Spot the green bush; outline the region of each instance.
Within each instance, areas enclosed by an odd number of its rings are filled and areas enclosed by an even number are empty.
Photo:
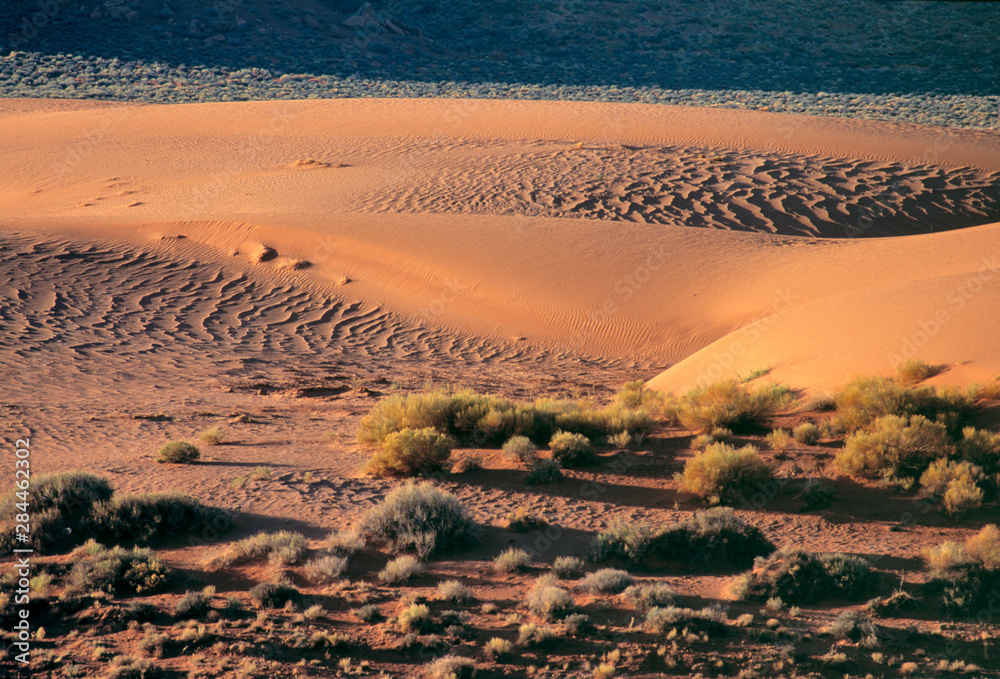
[[[528,474],[525,479],[526,485],[539,485],[557,482],[563,478],[562,468],[559,462],[550,458],[543,458],[533,462]]]
[[[82,592],[101,591],[117,594],[146,594],[155,592],[167,586],[172,581],[173,573],[150,549],[140,548],[129,550],[118,547],[108,548],[91,540],[73,553],[76,559],[67,577],[67,581],[71,589]]]
[[[923,381],[930,377],[933,371],[931,366],[922,360],[914,358],[903,362],[897,366],[896,381],[905,386],[911,386]]]
[[[265,582],[256,585],[250,589],[249,594],[252,601],[258,606],[262,608],[280,608],[284,606],[290,601],[294,603],[300,600],[301,594],[295,587],[288,585],[275,583]]]
[[[749,567],[757,557],[767,556],[775,551],[775,546],[759,529],[746,523],[731,508],[715,507],[695,514],[690,518],[678,524],[666,528],[655,538],[653,549],[658,555],[673,560],[699,563],[705,565],[744,568]]]
[[[828,574],[832,579],[837,591],[845,597],[852,600],[869,595],[879,586],[879,576],[872,568],[872,564],[863,558],[838,553],[836,554],[822,554],[820,558]]]
[[[584,567],[584,561],[578,557],[572,556],[563,556],[557,557],[553,563],[552,570],[554,574],[560,578],[567,579],[578,577]]]
[[[356,528],[362,536],[388,544],[394,551],[415,550],[420,557],[425,558],[435,551],[444,551],[469,544],[475,540],[477,531],[475,524],[457,498],[427,482],[409,482],[391,491],[380,504],[367,511]]]
[[[174,441],[166,444],[159,450],[156,461],[160,463],[174,463],[181,464],[193,462],[200,458],[200,452],[198,448],[189,442],[183,441]]]
[[[789,405],[794,399],[789,388],[779,385],[770,385],[759,388],[752,392],[737,380],[731,378],[693,389],[680,400],[678,418],[685,427],[708,434],[717,427],[725,427],[733,431],[747,431],[762,427],[776,411]]]
[[[510,458],[525,468],[530,468],[536,461],[538,457],[538,452],[536,447],[527,436],[517,435],[509,439],[502,447],[503,452]]]
[[[993,474],[1000,473],[1000,434],[971,427],[965,427],[962,432],[962,438],[957,445],[957,450],[963,459],[981,467],[986,474]]]
[[[672,606],[676,601],[675,595],[669,586],[664,583],[656,582],[633,585],[625,589],[622,595],[628,601],[641,610],[648,610],[655,607]]]
[[[738,599],[764,601],[776,597],[789,604],[806,604],[834,596],[841,596],[852,599],[869,594],[878,584],[877,576],[865,560],[840,554],[828,555],[818,555],[804,550],[788,547],[784,547],[765,559],[758,560],[750,571],[742,575],[734,584],[733,591]]]
[[[234,518],[230,512],[203,504],[191,497],[178,494],[165,493],[134,496],[117,496],[94,507],[88,523],[93,534],[103,541],[118,541],[139,544],[148,544],[161,540],[189,534],[199,535],[207,529],[214,534],[225,532],[233,525]]]
[[[94,506],[110,499],[113,494],[113,488],[107,480],[92,474],[79,472],[33,475],[29,491],[22,491],[15,487],[0,497],[0,548],[7,552],[15,548],[31,548],[41,552],[51,551],[60,547],[74,544],[79,541],[79,536],[87,533],[86,526]],[[31,530],[29,543],[19,543],[15,527],[17,515],[27,513],[31,518]]]
[[[936,458],[946,456],[953,451],[944,424],[932,422],[922,415],[900,416],[887,414],[872,422],[870,431],[859,431],[849,436],[843,449],[837,454],[833,464],[852,476],[861,477],[909,478],[918,477]]]
[[[923,495],[940,503],[948,514],[959,514],[979,506],[982,502],[984,492],[976,485],[984,478],[983,469],[967,461],[957,462],[943,458],[939,458],[930,464],[920,477],[920,483]]]
[[[578,587],[583,590],[594,593],[619,593],[634,584],[634,578],[627,572],[619,569],[609,568],[604,568],[587,575],[578,583]]]
[[[549,443],[553,458],[565,467],[585,466],[596,462],[596,457],[589,439],[582,434],[559,431],[553,435]]]
[[[175,614],[178,619],[193,619],[202,618],[207,615],[211,608],[211,599],[203,593],[188,591],[177,603],[175,607]]]
[[[424,567],[420,560],[411,555],[401,555],[388,562],[378,575],[380,581],[386,584],[398,584],[409,580],[410,578],[423,572]]]
[[[550,574],[540,576],[528,594],[524,605],[535,615],[547,620],[562,618],[572,612],[575,604],[572,596],[566,589],[559,587],[554,576]]]
[[[528,567],[532,560],[532,556],[526,551],[522,549],[512,547],[507,549],[495,558],[493,562],[493,569],[502,573],[513,573],[522,571]]]
[[[834,423],[840,431],[853,432],[869,426],[880,418],[892,415],[899,416],[922,415],[930,419],[940,421],[955,431],[972,409],[973,402],[969,396],[953,390],[939,393],[932,387],[909,388],[882,377],[859,377],[844,386],[835,396],[837,414]]]
[[[324,585],[332,583],[338,580],[347,569],[349,561],[348,557],[336,556],[323,556],[312,559],[305,564],[305,575],[313,583]]]
[[[622,558],[632,562],[637,562],[645,557],[656,534],[652,526],[644,522],[631,523],[621,517],[616,517],[607,528],[596,536],[591,547],[591,553],[594,561],[604,561],[614,558]]]
[[[793,435],[796,441],[803,445],[814,445],[821,439],[821,433],[819,427],[812,422],[805,422],[794,428]]]
[[[407,476],[422,475],[441,470],[447,466],[451,454],[453,441],[431,427],[416,430],[407,428],[387,435],[383,441],[381,449],[370,458],[365,467],[366,473],[378,476]]]
[[[714,443],[688,461],[680,478],[680,489],[707,498],[714,503],[730,504],[740,500],[773,478],[773,468],[761,459],[755,447],[748,445],[740,449],[724,443]]]

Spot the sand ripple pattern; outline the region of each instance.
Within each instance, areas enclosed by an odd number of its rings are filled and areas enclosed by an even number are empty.
[[[392,212],[471,213],[580,218],[836,238],[914,234],[961,228],[1000,220],[1000,174],[965,168],[815,156],[761,155],[741,151],[701,149],[692,147],[616,147],[609,148],[549,149],[505,155],[492,148],[460,165],[436,167],[433,173],[418,173],[403,185],[357,201],[356,209]]]

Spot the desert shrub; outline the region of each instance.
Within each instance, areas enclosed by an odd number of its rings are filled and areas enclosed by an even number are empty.
[[[626,449],[630,447],[633,441],[633,437],[627,430],[608,436],[608,443],[612,446],[619,449]]]
[[[915,477],[920,475],[934,459],[948,455],[951,449],[946,427],[941,423],[932,422],[922,415],[903,416],[887,415],[873,421],[870,431],[858,431],[848,437],[843,448],[836,456],[834,462],[837,467],[853,476],[874,478],[878,477],[893,478]]]
[[[586,575],[578,584],[578,588],[593,593],[619,593],[623,591],[634,583],[634,578],[627,572],[619,569],[609,568],[604,568]]]
[[[521,625],[519,631],[518,641],[521,645],[532,646],[540,646],[550,641],[556,637],[556,633],[554,629],[548,626],[528,622]]]
[[[528,474],[525,479],[526,485],[538,485],[556,482],[563,478],[562,468],[559,462],[550,458],[541,458],[532,463]]]
[[[905,386],[911,386],[923,381],[932,375],[932,367],[922,360],[914,358],[903,362],[897,365],[896,376],[896,381]]]
[[[878,587],[879,581],[878,575],[872,568],[871,563],[862,558],[838,553],[836,554],[823,554],[820,558],[828,574],[832,579],[837,591],[845,597],[853,600],[868,595]]]
[[[449,655],[427,663],[426,668],[426,673],[430,679],[470,679],[475,673],[475,664],[473,660],[462,657]]]
[[[548,620],[562,618],[569,614],[574,606],[574,601],[572,596],[565,588],[559,587],[554,576],[548,574],[540,577],[528,593],[526,598],[525,605],[531,613],[543,619]]]
[[[566,616],[562,621],[565,629],[566,635],[570,637],[576,637],[593,631],[594,626],[589,616],[581,613],[574,613]]]
[[[188,463],[195,461],[200,458],[200,452],[198,448],[189,442],[183,441],[174,441],[166,444],[159,450],[156,461],[160,463],[175,463],[179,464]]]
[[[95,505],[88,521],[88,528],[98,539],[106,541],[120,541],[139,544],[148,544],[156,541],[192,533],[198,535],[207,529],[221,533],[232,526],[234,520],[232,514],[222,509],[204,505],[192,497],[177,494],[165,493],[133,496],[114,496],[111,500]]]
[[[430,610],[426,605],[414,603],[403,609],[398,617],[398,623],[403,631],[414,631],[418,632],[427,630],[431,626],[432,622]]]
[[[449,437],[440,433],[433,428],[429,427],[421,429],[404,429],[390,434],[383,440],[381,449],[370,458],[365,467],[366,473],[378,476],[408,476],[421,475],[440,470],[446,466],[450,457],[453,443]]]
[[[478,453],[467,453],[455,464],[453,471],[458,474],[469,473],[474,473],[483,469],[483,464],[485,459],[483,455]]]
[[[177,618],[182,619],[201,618],[208,614],[211,609],[211,599],[203,593],[188,591],[177,603],[175,607],[175,614]]]
[[[957,450],[963,459],[979,466],[988,474],[994,474],[1000,472],[1000,434],[983,430],[978,430],[973,427],[965,427],[962,432],[962,438],[957,444]]]
[[[901,416],[920,415],[947,423],[950,428],[958,427],[971,410],[972,401],[967,395],[954,391],[937,392],[933,387],[908,388],[884,377],[859,377],[844,386],[834,397],[838,412],[834,423],[840,431],[851,432],[867,427],[879,419],[890,415]]]
[[[510,438],[503,446],[502,449],[505,455],[525,468],[530,468],[538,458],[538,452],[537,448],[528,437],[522,435],[518,435]]]
[[[759,560],[749,572],[744,574],[735,584],[734,593],[738,599],[763,601],[776,596],[787,602],[796,604],[810,603],[834,591],[833,581],[819,556],[803,550],[785,547],[779,550],[766,559]]]
[[[85,592],[100,591],[116,594],[146,594],[156,592],[169,584],[174,576],[172,570],[149,549],[139,548],[128,550],[117,546],[108,548],[91,540],[74,552],[75,562],[67,577],[67,582],[72,590]]]
[[[615,403],[631,409],[638,409],[643,408],[648,410],[652,410],[658,407],[664,401],[664,395],[659,392],[648,389],[645,382],[641,380],[634,380],[626,383],[617,393],[614,400]]]
[[[390,492],[380,504],[369,510],[363,515],[357,527],[360,535],[388,544],[395,552],[413,548],[422,559],[437,551],[444,551],[471,543],[476,538],[476,526],[458,499],[453,495],[437,488],[429,482],[409,482]]]
[[[367,604],[369,605],[364,605],[352,611],[354,615],[364,622],[376,622],[383,619],[383,615],[377,605],[373,604]]]
[[[276,583],[265,582],[256,585],[250,589],[249,594],[252,601],[258,606],[262,608],[279,608],[285,606],[287,602],[297,602],[301,599],[301,594],[295,587],[288,585]]]
[[[339,556],[351,556],[365,547],[365,538],[354,529],[340,530],[331,532],[326,541],[325,546],[330,553]]]
[[[681,423],[688,428],[708,434],[716,427],[726,427],[734,431],[745,431],[759,427],[767,421],[777,410],[790,404],[793,398],[787,387],[769,385],[752,392],[737,380],[726,380],[695,388],[680,400],[678,417]]]
[[[867,613],[860,611],[844,611],[829,626],[826,631],[835,638],[856,640],[867,639],[878,640],[878,627]]]
[[[810,479],[804,484],[802,492],[799,497],[802,503],[800,507],[800,511],[810,511],[827,507],[831,504],[835,497],[835,492],[823,482],[816,479]]]
[[[662,633],[674,630],[679,632],[684,629],[690,632],[702,631],[709,632],[721,632],[725,630],[726,617],[724,613],[717,609],[707,608],[696,611],[692,609],[672,606],[655,607],[648,610],[645,620],[645,627],[653,632]]]
[[[547,526],[548,524],[545,519],[534,515],[527,509],[523,507],[507,514],[506,518],[506,524],[507,528],[515,532],[526,532]]]
[[[304,571],[307,578],[312,582],[318,584],[329,584],[338,580],[347,568],[349,560],[348,557],[331,556],[321,556],[310,560],[305,565]]]
[[[957,462],[941,457],[930,464],[919,479],[923,495],[941,503],[948,514],[958,514],[980,505],[983,498],[983,491],[976,485],[984,478],[983,469],[967,461]]]
[[[667,584],[659,582],[632,585],[626,588],[622,594],[625,599],[641,610],[647,610],[654,607],[662,607],[672,605],[676,602],[674,593]]]
[[[710,434],[700,434],[692,439],[690,448],[697,451],[702,451],[710,445],[717,442]]]
[[[135,659],[129,656],[118,656],[113,659],[107,679],[159,679],[168,676],[167,672],[149,660]]]
[[[787,430],[778,428],[774,430],[765,437],[769,447],[776,451],[784,451],[791,443],[793,439],[792,435]]]
[[[422,572],[423,570],[423,564],[415,557],[411,555],[402,555],[392,560],[379,572],[378,576],[380,581],[386,584],[399,584]]]
[[[488,660],[495,660],[499,657],[507,655],[512,652],[514,647],[513,643],[500,637],[493,637],[487,641],[484,647],[484,654]]]
[[[582,466],[593,464],[596,460],[594,450],[588,438],[582,434],[559,431],[554,434],[549,443],[553,459],[557,460],[562,466],[569,467]]]
[[[554,574],[560,578],[566,579],[578,577],[584,567],[584,561],[578,557],[572,556],[562,556],[555,559],[552,568]]]
[[[923,601],[906,591],[898,590],[891,594],[883,597],[877,597],[872,599],[865,604],[865,610],[880,616],[890,616],[905,613],[912,613],[923,609],[925,605]]]
[[[213,566],[224,567],[245,563],[265,558],[278,565],[287,565],[297,563],[305,555],[307,548],[304,536],[298,533],[287,531],[272,533],[262,531],[252,536],[230,544],[224,552],[213,560]]]
[[[645,522],[630,522],[621,517],[616,517],[607,528],[596,536],[591,547],[592,558],[596,561],[603,561],[618,557],[634,562],[641,560],[646,554],[655,536],[655,532],[652,526]]]
[[[946,611],[951,615],[972,616],[995,608],[996,595],[1000,588],[1000,570],[988,569],[977,563],[968,563],[947,574],[931,585],[938,585],[942,587],[941,600]]]
[[[946,541],[937,547],[927,548],[924,552],[925,559],[933,575],[938,576],[957,569],[971,562],[963,544],[951,541]]]
[[[757,557],[767,556],[776,550],[774,544],[757,528],[746,523],[730,508],[718,507],[696,513],[687,520],[664,529],[656,536],[653,547],[657,555],[674,560],[696,561],[705,564],[744,567],[750,566]]]
[[[437,590],[441,599],[455,603],[465,603],[473,600],[472,591],[465,585],[457,580],[448,580],[438,584]]]
[[[994,524],[988,524],[982,528],[978,534],[968,539],[964,545],[966,553],[970,559],[980,564],[987,569],[1000,569],[1000,529]]]
[[[737,501],[773,478],[773,468],[761,459],[755,447],[748,445],[740,449],[724,443],[717,443],[710,446],[687,461],[683,472],[680,476],[680,489],[707,498],[714,503],[730,504]]]
[[[796,441],[803,445],[814,445],[820,440],[821,436],[820,430],[818,426],[810,422],[805,422],[794,428],[793,435]]]
[[[225,432],[219,427],[212,427],[198,433],[198,437],[205,445],[218,445],[224,442],[226,437]]]
[[[532,556],[527,551],[517,548],[508,548],[495,558],[493,562],[493,567],[495,571],[506,573],[512,573],[522,571],[528,567],[532,560]]]

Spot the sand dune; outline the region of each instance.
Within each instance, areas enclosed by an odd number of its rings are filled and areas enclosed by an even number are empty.
[[[5,238],[5,351],[10,365],[72,366],[98,355],[108,361],[167,356],[183,369],[194,345],[218,363],[242,356],[366,353],[381,359],[442,356],[463,361],[586,356],[600,364],[671,368],[652,384],[679,389],[707,374],[731,375],[770,365],[775,378],[824,387],[842,381],[847,371],[891,371],[892,356],[908,353],[907,339],[926,360],[964,364],[942,379],[979,380],[997,371],[995,245],[1000,214],[1000,140],[984,133],[740,111],[582,103],[371,100],[158,106],[16,102],[0,111],[0,151],[6,172],[0,182]],[[943,309],[949,319],[923,343],[921,327]]]

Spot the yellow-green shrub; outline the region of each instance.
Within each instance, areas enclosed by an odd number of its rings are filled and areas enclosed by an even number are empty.
[[[791,403],[794,398],[788,388],[778,385],[767,385],[752,392],[735,379],[717,382],[693,389],[680,400],[678,418],[684,426],[707,434],[717,427],[726,427],[734,431],[760,426],[777,410]]]
[[[440,470],[446,466],[452,450],[452,440],[430,426],[419,430],[405,429],[390,434],[383,440],[382,448],[369,459],[365,472],[377,476],[412,476]]]
[[[852,476],[873,478],[881,476],[892,478],[912,477],[921,474],[934,459],[949,454],[952,450],[945,426],[920,415],[907,416],[887,415],[880,418],[873,423],[870,431],[858,431],[851,435],[834,461],[835,465]]]
[[[737,501],[746,493],[751,491],[773,478],[773,468],[760,457],[756,448],[750,445],[739,449],[724,443],[714,443],[688,461],[680,478],[680,489],[707,498],[714,503],[720,502],[727,504]]]

